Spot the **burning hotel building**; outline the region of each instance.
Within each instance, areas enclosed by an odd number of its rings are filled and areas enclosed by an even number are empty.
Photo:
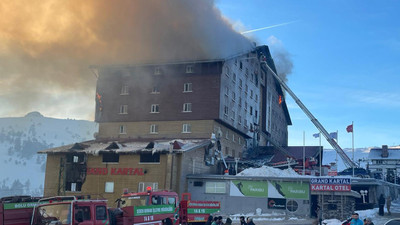
[[[186,139],[209,139],[213,133],[220,137],[224,155],[241,159],[243,150],[255,144],[265,146],[270,140],[281,146],[287,146],[288,133],[287,127],[291,122],[281,87],[271,74],[260,66],[260,57],[265,56],[271,68],[275,68],[267,46],[260,46],[251,52],[222,60],[210,60],[155,64],[112,66],[101,66],[95,67],[98,71],[96,115],[95,121],[99,123],[99,132],[96,138],[100,140],[104,139],[117,140]]]
[[[77,194],[99,196],[109,199],[110,205],[119,197],[123,190],[142,191],[148,186],[158,189],[169,189],[181,193],[188,191],[187,174],[221,174],[225,167],[222,161],[222,157],[234,162],[242,161],[246,156],[246,150],[258,146],[288,146],[288,127],[291,123],[283,91],[279,83],[265,67],[261,65],[261,60],[267,62],[270,68],[275,69],[274,63],[267,46],[260,46],[243,54],[222,59],[150,64],[109,66],[96,66],[92,68],[98,75],[96,95],[96,113],[95,120],[99,125],[99,131],[95,140],[87,141],[45,150],[39,152],[47,155],[44,196]],[[210,139],[213,133],[220,142],[221,155],[216,144]],[[218,184],[206,183],[206,187],[213,187]],[[234,163],[228,163],[228,167],[232,168]]]

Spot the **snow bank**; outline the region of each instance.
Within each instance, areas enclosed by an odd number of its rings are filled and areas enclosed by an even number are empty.
[[[271,167],[265,166],[263,166],[259,168],[250,168],[246,169],[236,175],[239,176],[256,176],[275,177],[299,177],[303,176],[297,173],[292,169],[291,168],[283,170]]]

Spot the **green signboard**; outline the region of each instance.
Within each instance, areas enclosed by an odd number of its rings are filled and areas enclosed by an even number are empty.
[[[301,182],[291,182],[269,181],[251,181],[237,180],[235,181],[231,181],[230,190],[230,196],[260,197],[276,198],[287,199],[309,199],[309,183]]]
[[[174,213],[175,209],[176,208],[172,205],[153,205],[151,206],[135,206],[134,208],[134,212],[135,216],[153,215],[157,214]]]
[[[39,203],[35,202],[27,202],[25,203],[6,203],[2,206],[4,206],[4,210],[17,209],[28,208],[32,208],[34,207]]]
[[[268,184],[267,182],[253,181],[242,181],[238,180],[240,181],[231,181],[230,195],[233,196],[242,196],[261,197],[268,197]]]
[[[268,197],[273,198],[277,198],[296,199],[309,199],[309,185],[308,183],[294,182],[283,182],[269,181],[270,185],[269,186],[269,195]]]
[[[188,214],[210,214],[218,212],[220,210],[217,208],[188,208],[187,210]]]

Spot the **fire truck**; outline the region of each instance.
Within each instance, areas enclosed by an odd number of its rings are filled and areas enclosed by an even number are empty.
[[[4,197],[0,199],[0,225],[29,225],[31,220],[33,208],[37,205],[39,198],[35,197],[27,196],[11,196],[9,197]]]
[[[169,191],[153,191],[149,188],[146,192],[134,193],[125,193],[117,200],[118,208],[107,208],[107,200],[102,200],[80,199],[74,196],[60,196],[41,199],[38,203],[33,212],[31,225],[130,225],[137,224],[140,225],[164,225],[183,224],[204,223],[210,214],[218,212],[220,208],[220,203],[212,201],[190,201],[190,194],[183,194],[183,200],[179,201],[177,193]]]

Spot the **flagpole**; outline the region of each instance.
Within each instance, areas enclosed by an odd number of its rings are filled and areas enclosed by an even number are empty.
[[[320,152],[319,156],[320,168],[320,177],[322,174],[322,153],[321,138],[321,131],[319,134],[319,142]]]
[[[352,165],[353,169],[353,178],[354,176],[354,123],[353,125],[354,121],[352,121],[352,155],[353,167]]]
[[[305,174],[305,131],[303,131],[303,177]]]

